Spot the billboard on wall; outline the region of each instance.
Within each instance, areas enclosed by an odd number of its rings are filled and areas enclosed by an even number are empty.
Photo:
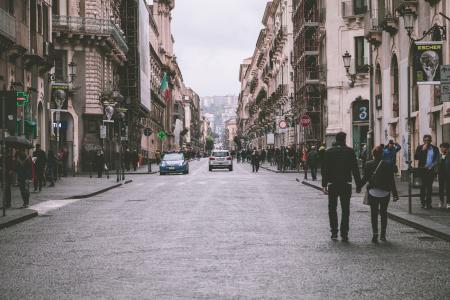
[[[413,63],[414,71],[414,79],[418,85],[423,84],[440,84],[440,68],[443,61],[442,51],[443,47],[443,41],[429,41],[427,42],[416,42],[414,45],[414,65]]]
[[[150,67],[150,46],[149,48],[150,41],[149,12],[146,4],[146,0],[139,0],[139,31],[138,44],[139,54],[140,76],[140,100],[141,104],[149,110],[151,109],[151,89],[150,82],[151,78]]]

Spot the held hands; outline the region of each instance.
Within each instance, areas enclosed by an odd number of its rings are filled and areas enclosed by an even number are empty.
[[[397,202],[399,199],[399,198],[398,194],[394,194],[396,195],[393,195],[393,202]]]
[[[356,187],[356,193],[359,193],[357,194],[361,193],[362,189],[361,187]]]

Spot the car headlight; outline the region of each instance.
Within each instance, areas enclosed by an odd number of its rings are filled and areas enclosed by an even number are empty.
[[[163,160],[160,164],[161,167],[165,167],[166,166],[166,162],[164,161]]]

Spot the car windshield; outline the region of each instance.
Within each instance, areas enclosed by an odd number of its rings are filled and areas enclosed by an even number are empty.
[[[172,154],[165,154],[163,158],[163,160],[168,161],[177,161],[184,160],[184,156],[182,154],[174,153]]]
[[[213,151],[212,156],[217,157],[225,157],[229,156],[229,152],[222,151],[220,152],[214,152]]]

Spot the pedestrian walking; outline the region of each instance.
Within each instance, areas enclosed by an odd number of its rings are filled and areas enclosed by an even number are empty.
[[[383,152],[383,160],[389,164],[393,169],[394,173],[398,173],[398,167],[396,162],[396,158],[397,154],[401,149],[401,146],[397,143],[395,143],[392,139],[388,141],[388,145],[385,146]]]
[[[436,175],[436,171],[435,169],[439,162],[439,151],[437,147],[431,144],[432,140],[431,135],[426,134],[428,135],[424,135],[423,140],[424,144],[418,146],[416,149],[414,159],[418,160],[419,174],[421,181],[420,194],[421,206],[422,208],[431,209],[432,207],[432,186]]]
[[[439,208],[445,208],[450,209],[450,156],[449,151],[450,143],[445,142],[440,145],[441,155],[439,162],[438,168],[439,188],[439,195],[440,199]]]
[[[97,172],[98,176],[98,178],[102,178],[103,172],[105,168],[105,164],[104,155],[102,150],[98,150],[95,159],[95,168]]]
[[[30,197],[29,186],[32,176],[32,163],[30,158],[25,153],[23,149],[19,149],[16,153],[16,169],[18,182],[21,195],[23,202],[22,208],[28,208],[29,204]]]
[[[338,197],[341,204],[342,216],[340,226],[340,233],[343,241],[348,241],[350,206],[350,200],[352,192],[352,175],[357,186],[361,183],[361,179],[356,157],[354,150],[346,145],[346,133],[340,132],[336,134],[336,142],[334,146],[326,151],[324,158],[324,164],[322,170],[322,185],[324,193],[328,195],[328,207],[330,226],[333,240],[337,239],[338,233],[338,220],[337,209]]]
[[[46,177],[47,179],[50,183],[49,187],[54,187],[54,184],[56,179],[57,165],[58,165],[56,156],[52,150],[50,150],[48,151],[47,160],[47,175]]]
[[[133,150],[131,154],[132,163],[133,167],[133,170],[136,171],[137,169],[138,164],[139,160],[139,156],[136,150]]]
[[[41,149],[41,145],[40,144],[36,144],[36,149],[33,153],[33,157],[35,169],[34,191],[37,191],[39,188],[39,193],[42,189],[42,186],[46,186],[45,179],[45,171],[47,160],[46,153]]]
[[[301,157],[304,173],[304,179],[307,180],[308,168],[308,152],[306,147],[304,147],[302,151],[302,157]]]
[[[394,171],[390,163],[383,160],[383,146],[376,146],[372,152],[374,160],[367,162],[364,168],[364,174],[360,184],[357,188],[357,191],[360,192],[362,187],[367,183],[367,191],[366,191],[371,212],[371,221],[373,234],[372,239],[372,243],[378,243],[378,238],[379,234],[378,227],[378,214],[381,218],[381,230],[380,241],[386,241],[387,213],[391,193],[392,193],[394,202],[398,200],[398,195],[395,182]]]
[[[252,168],[252,172],[256,172],[256,174],[259,170],[260,164],[260,156],[256,148],[254,148],[252,153],[251,154],[251,160]]]
[[[124,165],[126,170],[129,171],[130,171],[131,159],[132,159],[131,156],[132,156],[129,148],[127,146],[124,153]]]
[[[308,165],[311,172],[312,179],[314,182],[317,178],[317,174],[318,158],[318,153],[315,146],[312,146],[310,151],[307,156],[307,165]]]

